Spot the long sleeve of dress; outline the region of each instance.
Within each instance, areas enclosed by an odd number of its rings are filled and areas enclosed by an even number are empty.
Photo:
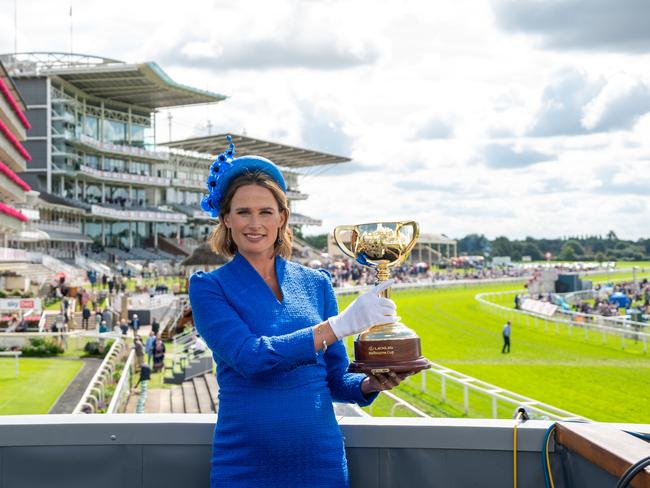
[[[317,357],[314,350],[312,329],[308,327],[288,334],[275,336],[255,336],[247,325],[229,304],[218,281],[211,278],[207,273],[197,272],[190,279],[189,293],[195,325],[199,333],[211,350],[231,367],[245,378],[252,378],[289,370],[303,364],[315,364]]]
[[[361,384],[367,375],[358,373],[348,373],[347,370],[349,363],[345,347],[342,341],[337,341],[328,348],[325,354],[325,358],[327,369],[327,379],[333,400],[346,403],[356,403],[363,407],[370,405],[378,395],[378,392],[373,393],[366,396],[361,392]],[[324,277],[325,282],[325,310],[326,318],[334,316],[338,314],[338,306],[335,294],[328,275]]]

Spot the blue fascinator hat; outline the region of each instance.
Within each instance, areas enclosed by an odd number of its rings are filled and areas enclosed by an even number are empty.
[[[209,174],[206,183],[208,194],[204,196],[201,202],[201,208],[215,218],[219,216],[222,200],[226,193],[231,182],[240,175],[247,173],[263,172],[274,180],[286,195],[286,183],[279,169],[272,161],[260,156],[247,156],[234,158],[235,148],[230,134],[227,138],[229,146],[225,152],[218,155],[211,165]]]

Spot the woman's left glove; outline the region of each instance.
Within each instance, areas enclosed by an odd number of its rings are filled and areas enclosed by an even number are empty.
[[[374,325],[398,322],[399,318],[395,316],[396,310],[396,306],[394,302],[387,298],[379,296],[379,293],[394,284],[395,280],[391,279],[377,285],[371,290],[361,295],[339,314],[328,319],[330,325],[334,333],[339,340],[345,337],[359,333]]]

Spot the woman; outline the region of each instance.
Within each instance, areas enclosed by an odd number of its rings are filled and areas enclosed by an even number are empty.
[[[287,260],[291,252],[291,233],[287,226],[289,217],[284,179],[276,166],[264,158],[252,156],[233,159],[234,147],[231,143],[228,153],[220,155],[213,165],[207,183],[211,193],[202,200],[202,207],[220,222],[210,237],[213,250],[234,259],[213,272],[197,272],[191,277],[189,293],[196,328],[214,354],[219,386],[219,411],[213,444],[211,487],[348,487],[343,439],[333,411],[332,401],[353,402],[363,406],[370,405],[380,390],[393,388],[406,376],[384,375],[370,377],[346,372],[348,364],[345,348],[340,339],[360,332],[370,326],[395,320],[395,303],[377,295],[390,281],[361,296],[340,315],[328,272],[309,269]]]
[[[158,335],[154,344],[153,351],[153,371],[157,372],[163,369],[164,365],[165,347],[163,340]]]

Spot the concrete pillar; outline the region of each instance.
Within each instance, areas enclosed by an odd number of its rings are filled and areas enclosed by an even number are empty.
[[[79,187],[78,180],[76,177],[74,180],[74,199],[77,200],[78,200]]]
[[[178,225],[177,223],[177,241],[180,245],[181,237],[181,226],[183,226],[179,223]]]
[[[105,184],[103,181],[101,184],[101,203],[105,203],[106,199],[105,198]]]
[[[101,222],[101,232],[102,246],[106,246],[106,239],[105,226],[105,222],[103,219]]]
[[[59,180],[59,195],[64,196],[64,191],[65,187],[64,178],[62,175]]]
[[[158,239],[157,224],[158,223],[154,222],[152,228],[153,229],[154,247],[157,248],[158,246]]]
[[[129,247],[130,249],[133,248],[133,238],[132,221],[129,221],[128,226],[128,237]]]

